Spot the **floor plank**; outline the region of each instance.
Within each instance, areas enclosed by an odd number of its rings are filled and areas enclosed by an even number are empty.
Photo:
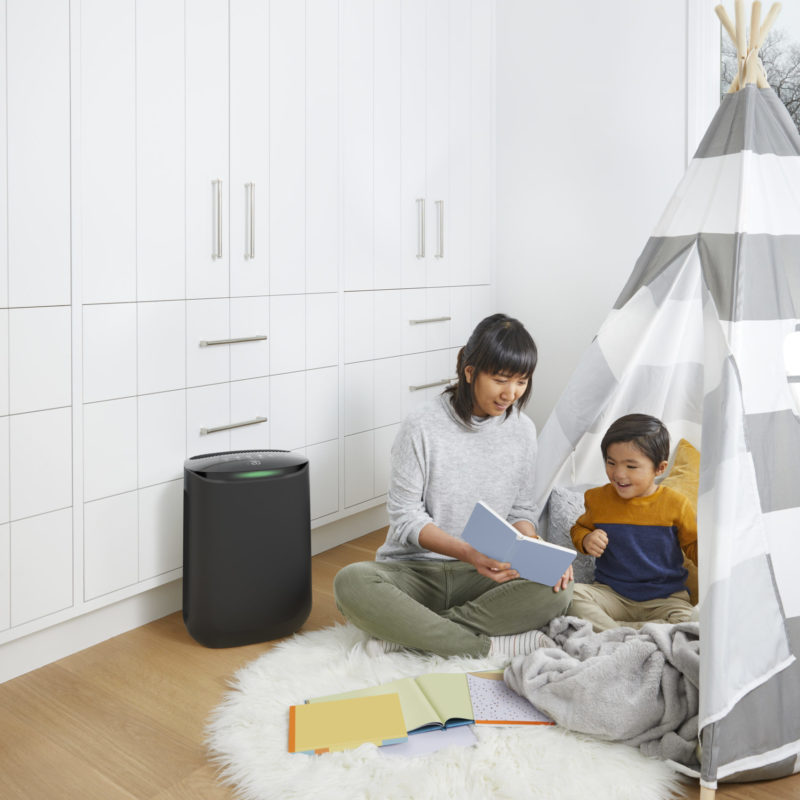
[[[220,703],[236,670],[268,651],[276,642],[221,649],[203,648],[190,637],[179,612],[0,685],[0,798],[33,800],[233,800],[233,792],[218,782],[215,768],[208,761],[204,746],[204,728],[211,710]],[[385,534],[385,528],[313,557],[313,604],[310,617],[300,631],[315,630],[343,621],[334,603],[332,585],[337,570],[351,562],[372,559]],[[787,779],[762,783],[720,786],[716,800],[799,800],[800,774]],[[691,783],[685,789],[685,800],[699,800],[699,789]]]

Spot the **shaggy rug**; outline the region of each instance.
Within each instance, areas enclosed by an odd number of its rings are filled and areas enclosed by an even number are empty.
[[[320,755],[290,754],[288,750],[288,707],[314,697],[382,683],[427,672],[462,672],[502,668],[503,659],[444,658],[403,652],[371,657],[353,645],[363,640],[363,634],[351,625],[338,625],[327,629],[294,635],[236,673],[230,692],[212,714],[207,727],[207,742],[212,761],[220,768],[220,780],[234,788],[236,796],[249,800],[312,798],[316,800],[443,800],[450,797],[465,800],[668,800],[683,796],[681,778],[662,762],[646,758],[632,747],[593,740],[554,726],[534,726],[521,728],[473,727],[478,742],[472,746],[450,747],[415,757],[386,757],[381,748],[366,744],[355,750]]]

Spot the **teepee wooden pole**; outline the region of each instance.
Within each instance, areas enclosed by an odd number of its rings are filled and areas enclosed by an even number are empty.
[[[775,2],[772,6],[760,28],[759,41],[759,46],[763,43],[769,31],[774,23],[782,8],[781,3]]]
[[[761,21],[761,14],[762,6],[760,0],[754,0],[751,10],[751,16],[749,42],[749,51],[759,48],[761,43],[760,37]]]
[[[724,7],[721,4],[716,6],[714,10],[723,26],[727,32],[731,40],[735,44],[736,42],[736,33],[735,28],[728,15]]]
[[[699,800],[714,800],[716,792],[716,790],[700,786],[700,796]]]

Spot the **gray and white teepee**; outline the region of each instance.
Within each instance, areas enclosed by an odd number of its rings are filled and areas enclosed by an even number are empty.
[[[800,137],[787,111],[765,82],[757,51],[767,24],[760,26],[760,8],[754,9],[750,49],[743,42],[745,23],[737,4],[737,27],[725,25],[739,41],[741,89],[726,96],[612,311],[583,358],[539,436],[537,495],[541,507],[554,485],[599,484],[606,481],[598,443],[609,424],[624,413],[643,412],[663,418],[675,441],[684,436],[701,451],[698,506],[701,655],[699,738],[702,749],[700,782],[709,790],[720,780],[776,778],[800,771],[800,551],[800,413],[795,396],[798,378],[788,377],[785,356],[800,333]]]

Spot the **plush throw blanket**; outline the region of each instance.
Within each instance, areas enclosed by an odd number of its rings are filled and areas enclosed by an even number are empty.
[[[617,628],[594,634],[589,622],[573,617],[558,617],[545,630],[563,649],[539,649],[528,655],[515,657],[505,672],[505,681],[514,690],[567,729],[636,746],[647,756],[673,760],[692,768],[699,767],[696,754],[699,692],[699,623],[689,622],[673,625],[650,623],[637,630],[630,628]]]

